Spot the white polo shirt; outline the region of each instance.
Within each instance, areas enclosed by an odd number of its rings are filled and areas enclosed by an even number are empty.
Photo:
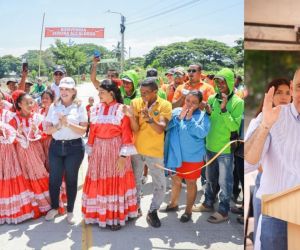
[[[85,108],[81,103],[81,105],[73,104],[67,107],[66,107],[60,102],[56,104],[53,103],[50,107],[46,118],[46,121],[51,123],[56,126],[59,122],[59,117],[62,115],[67,117],[68,122],[72,123],[77,125],[82,122],[87,122],[87,112]],[[81,138],[81,135],[75,132],[70,128],[66,127],[63,126],[61,129],[51,135],[56,140],[71,140]]]
[[[51,89],[55,94],[55,100],[57,100],[60,96],[60,91],[59,86],[58,84],[57,86],[55,82],[51,84]]]

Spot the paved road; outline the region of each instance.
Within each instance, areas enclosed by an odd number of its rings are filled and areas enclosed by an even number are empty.
[[[80,210],[82,193],[81,191],[87,167],[87,159],[85,158],[81,167],[79,175],[78,194],[75,206],[75,213],[77,221],[76,225],[72,226],[68,225],[66,221],[66,216],[57,217],[54,222],[46,222],[43,218],[27,221],[18,225],[0,225],[0,250],[21,250],[36,249],[51,250],[70,249],[74,250],[85,249],[97,249],[128,250],[139,249],[144,250],[159,249],[163,250],[167,249],[190,250],[202,249],[239,250],[243,250],[243,226],[236,222],[236,215],[230,214],[230,221],[217,225],[211,224],[206,221],[209,215],[208,213],[194,213],[190,222],[184,224],[179,221],[180,216],[184,213],[185,193],[185,189],[183,189],[181,197],[180,208],[178,212],[171,214],[158,213],[162,223],[161,228],[155,229],[148,225],[145,217],[151,201],[151,177],[144,187],[144,196],[142,200],[142,210],[145,215],[138,219],[129,223],[119,231],[113,232],[107,229],[101,229],[95,225],[85,225],[81,223],[81,214]],[[91,83],[87,83],[79,87],[79,97],[84,98],[85,103],[89,95],[98,96]],[[199,183],[197,200],[203,199],[203,192],[200,187]],[[165,197],[165,203],[169,200],[170,190]]]

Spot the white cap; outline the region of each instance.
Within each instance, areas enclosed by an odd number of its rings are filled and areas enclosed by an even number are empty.
[[[75,80],[74,82],[73,78],[69,77],[65,77],[61,79],[59,86],[59,88],[67,88],[74,89],[75,87]]]

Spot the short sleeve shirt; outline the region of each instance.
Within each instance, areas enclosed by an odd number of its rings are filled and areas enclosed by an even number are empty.
[[[141,111],[145,106],[145,104],[141,98],[138,98],[131,101],[134,108],[135,115],[138,119],[139,127],[140,127],[139,131],[135,133],[135,145],[139,154],[157,158],[163,158],[164,133],[159,134],[152,128],[150,124],[145,121],[142,116]],[[156,101],[149,109],[149,114],[154,120],[158,122],[163,119],[170,120],[172,111],[171,103],[159,97],[158,96]]]
[[[58,125],[60,116],[67,116],[67,118],[68,122],[79,125],[78,124],[83,122],[87,122],[87,112],[84,106],[82,105],[73,104],[67,107],[66,107],[60,102],[56,104],[52,104],[49,109],[46,119],[46,121],[51,123],[54,125]],[[53,138],[57,140],[68,140],[77,139],[81,137],[81,135],[75,132],[70,128],[66,127],[62,127],[60,130],[52,134]]]

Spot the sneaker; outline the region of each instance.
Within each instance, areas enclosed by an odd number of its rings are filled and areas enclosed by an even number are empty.
[[[143,176],[141,179],[141,181],[142,185],[146,184],[148,179],[148,176]]]
[[[76,222],[74,216],[75,215],[71,212],[68,212],[67,215],[67,222],[72,225],[74,225]]]
[[[214,207],[210,207],[203,204],[199,204],[201,205],[196,206],[198,205],[193,205],[192,210],[194,212],[212,212],[214,211]]]
[[[157,210],[153,210],[152,212],[148,212],[147,218],[147,222],[153,227],[157,228],[161,226],[161,223],[159,219],[157,214]]]
[[[52,209],[48,211],[46,217],[45,215],[45,220],[49,221],[54,220],[54,219],[58,214],[58,209]]]

